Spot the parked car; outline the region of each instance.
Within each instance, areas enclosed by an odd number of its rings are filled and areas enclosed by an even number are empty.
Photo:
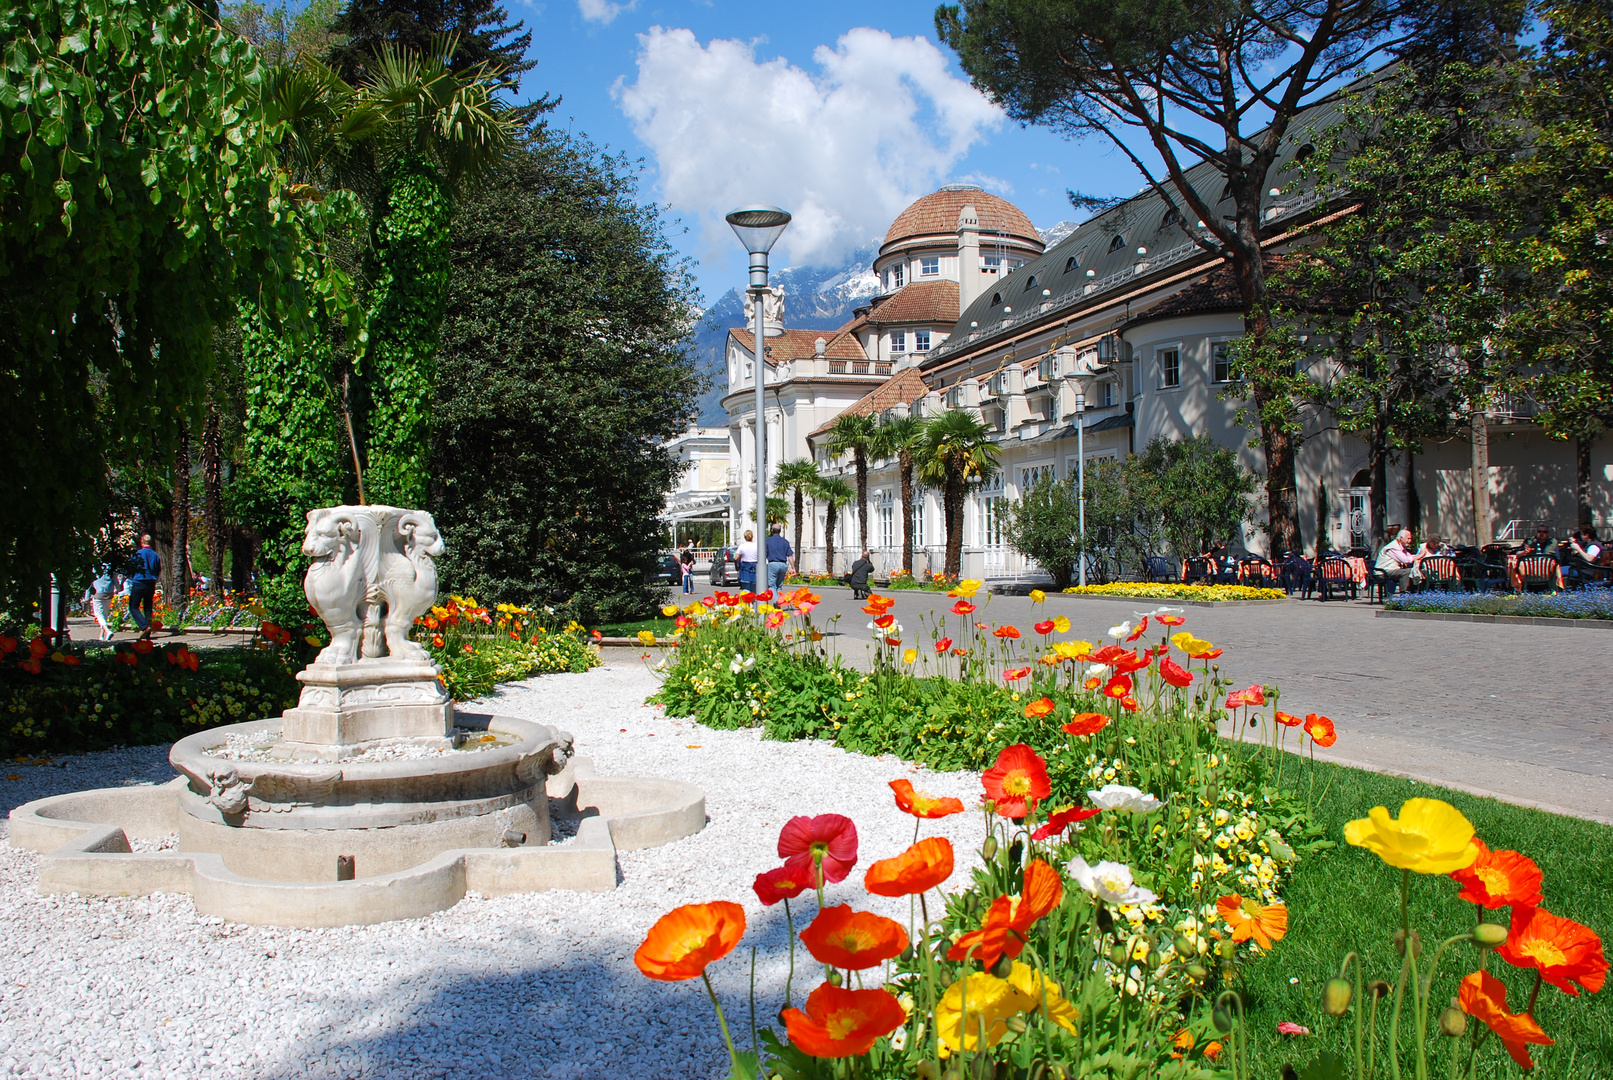
[[[682,570],[676,553],[669,553],[662,556],[658,561],[657,569],[651,575],[650,580],[657,584],[668,585],[681,588],[682,578]]]
[[[709,576],[710,584],[715,587],[737,586],[739,582],[739,572],[735,548],[725,548],[715,552],[712,559]]]

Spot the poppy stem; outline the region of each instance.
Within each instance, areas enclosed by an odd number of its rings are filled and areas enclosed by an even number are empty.
[[[710,980],[708,973],[702,970],[701,975],[715,1010],[723,1038],[736,1074],[740,1074],[740,1064],[722,1008]]]
[[[1532,1016],[1543,980],[1543,976],[1540,970],[1537,968],[1536,980],[1530,996],[1528,1005],[1524,1012]]]
[[[793,928],[793,920],[788,897],[784,897],[784,901],[789,939],[789,964],[787,976],[784,1008],[791,1008],[791,984],[793,980],[794,958],[796,937]]]

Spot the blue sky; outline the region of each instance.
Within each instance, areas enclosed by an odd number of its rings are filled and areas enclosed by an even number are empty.
[[[643,198],[668,206],[668,234],[697,263],[696,276],[708,304],[744,277],[745,259],[720,218],[725,210],[749,201],[777,203],[798,216],[775,251],[774,265],[838,264],[850,249],[877,236],[910,200],[948,181],[974,181],[1018,204],[1041,228],[1079,216],[1067,203],[1066,187],[1098,194],[1130,194],[1142,183],[1131,165],[1101,141],[1069,142],[1043,129],[1022,130],[969,87],[952,54],[934,37],[933,2],[809,3],[649,0],[626,4],[602,0],[507,0],[512,17],[523,19],[535,35],[529,57],[539,62],[523,83],[523,94],[556,93],[564,99],[551,121],[643,163]]]

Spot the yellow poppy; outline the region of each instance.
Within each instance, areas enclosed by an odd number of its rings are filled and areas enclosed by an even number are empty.
[[[1366,848],[1394,867],[1426,874],[1443,875],[1469,867],[1478,857],[1478,849],[1471,842],[1475,834],[1474,826],[1457,810],[1440,799],[1411,798],[1403,803],[1398,820],[1390,818],[1386,806],[1373,807],[1368,818],[1349,821],[1345,827],[1345,838],[1349,844]]]
[[[1058,642],[1054,644],[1054,650],[1059,657],[1066,659],[1077,659],[1091,655],[1093,647],[1090,642],[1082,640],[1070,642]]]
[[[1039,604],[1044,602],[1046,598],[1046,593],[1040,589],[1032,589],[1029,594],[1030,599],[1035,603]]]
[[[903,662],[910,664],[915,662],[918,656],[917,650],[913,648],[907,648],[903,654]]]
[[[1063,615],[1055,616],[1054,623],[1055,632],[1060,634],[1069,632],[1071,625],[1069,618]]]
[[[657,643],[656,635],[652,631],[646,630],[640,630],[637,635],[638,640],[646,647],[654,647]]]
[[[679,614],[679,608],[675,605],[668,605],[662,608],[662,615],[668,617],[673,617]]]
[[[941,1042],[941,1057],[962,1049],[977,1050],[984,1031],[986,1047],[994,1046],[1007,1032],[1007,1020],[1021,1013],[1042,1015],[1072,1033],[1077,1033],[1078,1010],[1061,996],[1060,987],[1023,962],[1015,961],[1007,980],[982,972],[973,974],[949,987],[935,1010],[936,1030]]]
[[[948,596],[967,598],[972,598],[977,592],[983,583],[982,581],[973,579],[963,579],[953,589],[948,591]]]
[[[1172,635],[1170,641],[1179,649],[1190,656],[1196,656],[1208,652],[1213,648],[1213,644],[1206,640],[1196,638],[1191,632],[1182,631]]]

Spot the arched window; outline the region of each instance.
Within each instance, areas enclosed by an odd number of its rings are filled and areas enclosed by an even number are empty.
[[[1064,269],[1064,273],[1068,273],[1080,268],[1077,256],[1071,256],[1066,261]]]
[[[1126,241],[1124,236],[1117,234],[1112,240],[1109,246],[1109,251],[1112,253],[1126,247]]]
[[[1172,208],[1167,210],[1162,220],[1160,227],[1161,230],[1167,229],[1174,226],[1183,226],[1184,220],[1178,210]]]
[[[1033,274],[1027,281],[1024,290],[1028,292],[1036,287],[1038,283],[1036,278]]]
[[[999,306],[1002,302],[1001,293],[994,293],[991,303],[991,306]]]
[[[1307,142],[1297,150],[1294,156],[1293,161],[1297,163],[1302,163],[1315,153],[1315,146]]]

